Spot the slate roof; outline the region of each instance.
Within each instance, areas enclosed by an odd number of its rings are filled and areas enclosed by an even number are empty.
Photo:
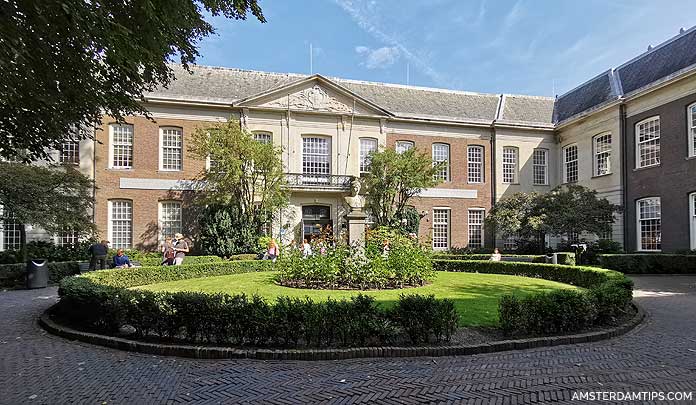
[[[431,88],[351,80],[331,77],[326,78],[399,117],[490,123],[495,119],[500,98],[499,94],[486,94]],[[160,88],[146,95],[193,101],[206,101],[224,103],[233,105],[244,99],[270,91],[309,77],[303,74],[275,73],[206,66],[192,66],[193,75],[188,73],[178,65],[172,65],[176,79],[166,88]],[[544,113],[552,107],[553,99],[544,97],[513,96],[515,100],[512,105],[526,103],[533,107],[527,110],[518,107],[511,110],[511,116],[516,121],[532,124],[547,126],[551,124],[551,115]]]
[[[693,27],[644,53],[616,68],[605,72],[557,98],[554,108],[554,123],[562,122],[584,112],[597,108],[610,101],[665,80],[676,74],[696,69],[696,27]]]
[[[504,95],[502,109],[498,120],[503,123],[532,124],[551,123],[554,104],[554,99],[547,97],[542,97],[518,95]]]

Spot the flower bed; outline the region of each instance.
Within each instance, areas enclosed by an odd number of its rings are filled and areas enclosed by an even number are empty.
[[[304,257],[301,251],[295,250],[282,255],[275,268],[279,271],[278,283],[285,286],[304,288],[335,289],[389,289],[421,286],[433,278],[432,255],[431,249],[419,245],[418,241],[393,230],[379,229],[368,232],[364,253],[342,243],[335,247],[324,246],[321,242],[314,246],[313,255]],[[388,248],[383,247],[388,240]]]

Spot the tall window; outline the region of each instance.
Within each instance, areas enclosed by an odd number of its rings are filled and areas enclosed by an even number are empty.
[[[483,247],[483,227],[485,211],[482,209],[468,209],[468,228],[469,242],[468,246],[471,248],[478,248]]]
[[[449,229],[450,215],[450,209],[434,209],[433,212],[433,249],[438,250],[445,250],[449,248],[449,239],[450,233]]]
[[[57,234],[54,239],[57,246],[75,246],[79,241],[79,234],[74,231],[65,231]]]
[[[548,185],[548,149],[540,149],[538,148],[533,150],[533,185]]]
[[[439,179],[445,181],[449,181],[450,175],[450,147],[448,144],[440,143],[433,143],[432,146],[432,155],[433,165],[443,162],[446,162],[439,171],[434,175],[435,179]]]
[[[113,247],[117,249],[120,248],[126,249],[131,248],[132,244],[133,227],[132,218],[132,202],[125,200],[111,200],[109,203],[109,239]]]
[[[594,153],[594,175],[599,176],[609,174],[611,173],[611,148],[612,138],[611,134],[602,134],[594,137],[593,145]]]
[[[659,197],[651,197],[638,200],[636,204],[637,218],[637,228],[638,250],[643,251],[657,251],[661,250],[661,201]]]
[[[161,147],[160,152],[160,170],[164,170],[175,171],[182,170],[182,130],[179,128],[160,128],[160,143]]]
[[[21,246],[21,239],[20,228],[21,224],[17,223],[13,214],[6,210],[0,204],[0,251],[9,250],[19,250]]]
[[[660,116],[646,119],[636,124],[635,130],[636,134],[636,167],[639,168],[652,166],[660,163]]]
[[[61,144],[59,155],[59,162],[62,164],[79,164],[80,160],[79,153],[79,141],[66,141]]]
[[[691,250],[696,250],[696,192],[689,195],[689,209],[690,227],[691,233],[690,242],[690,246]]]
[[[311,175],[329,175],[331,171],[331,158],[330,141],[328,138],[316,137],[303,137],[303,173]]]
[[[512,236],[507,236],[503,241],[503,249],[506,251],[512,251],[517,249],[517,241],[518,237],[515,235],[510,235]]]
[[[176,201],[159,202],[159,215],[160,235],[162,239],[173,236],[174,234],[182,232],[182,210],[181,203]]]
[[[515,147],[503,147],[502,166],[502,182],[506,184],[512,184],[517,183],[518,161],[518,149]]]
[[[132,168],[133,164],[133,144],[134,134],[132,125],[119,125],[115,124],[110,126],[111,148],[111,167],[125,169]]]
[[[484,165],[484,148],[481,146],[471,145],[467,147],[468,169],[468,183],[484,183],[484,174],[483,169]]]
[[[414,143],[411,141],[397,141],[396,144],[395,148],[397,153],[401,154],[414,147]]]
[[[688,122],[687,124],[689,129],[688,140],[688,152],[690,157],[696,156],[696,103],[688,106]]]
[[[255,141],[266,144],[271,144],[272,142],[272,134],[267,132],[255,132],[253,135]]]
[[[570,145],[563,148],[563,183],[572,183],[578,181],[578,150],[577,145]]]
[[[370,159],[370,154],[377,151],[378,145],[376,139],[370,138],[360,138],[360,152],[359,156],[360,162],[360,168],[359,166],[360,173],[364,173],[369,171]]]

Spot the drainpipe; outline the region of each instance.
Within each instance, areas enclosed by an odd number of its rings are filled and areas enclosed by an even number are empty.
[[[623,210],[623,246],[625,251],[629,252],[628,239],[628,221],[627,219],[628,203],[627,199],[628,195],[627,187],[628,171],[628,151],[626,133],[626,127],[627,121],[625,104],[622,100],[619,106],[619,114],[620,128],[619,138],[622,146],[621,171],[622,194]],[[629,251],[633,251],[632,247]]]
[[[496,191],[497,193],[496,184],[496,130],[495,126],[496,120],[494,119],[491,124],[491,137],[490,148],[491,174],[489,179],[491,186],[491,208],[495,205],[496,201]],[[497,233],[495,228],[492,233],[493,238],[492,239],[494,249],[496,244],[496,239]],[[484,168],[484,174],[485,172],[485,166]]]

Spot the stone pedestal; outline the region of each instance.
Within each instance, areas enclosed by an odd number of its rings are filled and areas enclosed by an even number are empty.
[[[351,246],[357,247],[358,249],[363,250],[365,246],[365,235],[367,215],[360,210],[353,209],[350,213],[345,216],[348,222],[348,241]]]

